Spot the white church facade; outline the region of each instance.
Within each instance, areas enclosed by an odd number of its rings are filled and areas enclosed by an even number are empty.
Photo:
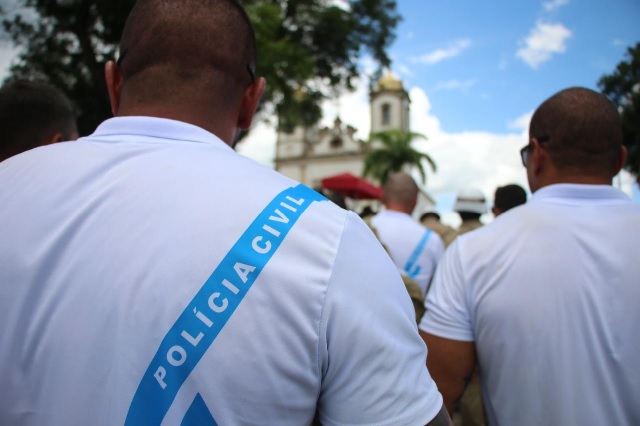
[[[332,128],[304,128],[298,125],[292,133],[279,132],[277,136],[275,162],[276,171],[314,188],[319,188],[323,178],[346,172],[362,177],[365,154],[375,145],[355,137],[356,129],[337,118]],[[376,83],[370,97],[371,133],[394,129],[409,130],[409,97],[401,81],[394,77],[390,72]]]
[[[355,137],[357,129],[336,118],[333,127],[314,127],[310,128],[296,127],[292,133],[278,132],[276,144],[275,169],[279,172],[312,188],[320,189],[322,179],[342,173],[349,173],[361,177],[363,172],[365,156],[369,150],[376,147],[375,139],[372,143]],[[370,95],[371,134],[394,129],[410,131],[410,98],[402,82],[388,71],[376,84]],[[433,204],[432,198],[425,193],[418,203],[422,206]],[[372,180],[377,185],[381,184]]]

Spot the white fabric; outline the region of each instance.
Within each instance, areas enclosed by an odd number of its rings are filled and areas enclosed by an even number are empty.
[[[0,166],[0,368],[0,425],[122,425],[137,388],[164,336],[195,295],[240,235],[277,194],[296,183],[239,155],[212,134],[188,124],[156,118],[130,117],[107,120],[91,137],[37,149],[5,161]],[[317,406],[322,424],[425,424],[437,415],[443,401],[425,367],[426,349],[417,332],[412,306],[396,269],[367,226],[358,217],[322,200],[304,212],[178,393],[162,424],[179,424],[198,392],[218,424],[310,424]]]
[[[400,272],[413,278],[421,289],[424,295],[438,263],[444,251],[444,245],[439,235],[429,230],[417,222],[409,214],[390,210],[385,210],[375,215],[371,222],[378,234],[380,240],[386,247],[397,268]],[[415,269],[408,271],[407,266],[414,253],[418,253],[414,266],[419,268],[418,274],[414,274]],[[423,247],[419,245],[428,230],[430,232]]]
[[[467,188],[460,191],[457,196],[453,207],[453,211],[458,212],[468,212],[480,214],[484,214],[488,211],[484,194],[480,190],[473,188]]]
[[[632,203],[624,193],[609,186],[564,184],[545,187],[537,191],[528,203],[501,215],[489,225],[459,237],[448,249],[441,261],[425,304],[427,311],[420,324],[420,329],[435,335],[459,341],[475,341],[489,425],[640,425],[640,334],[637,329],[640,322],[640,260],[637,247],[640,240],[640,206]]]

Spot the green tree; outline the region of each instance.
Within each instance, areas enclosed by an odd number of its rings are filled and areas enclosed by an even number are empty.
[[[344,0],[340,2],[325,0],[244,0],[244,4],[255,26],[258,43],[258,74],[266,77],[268,83],[262,106],[278,118],[282,130],[292,130],[296,124],[313,124],[321,118],[320,102],[345,90],[353,89],[356,78],[363,73],[358,60],[368,53],[378,64],[378,69],[372,77],[377,78],[382,68],[390,64],[386,50],[395,37],[395,29],[401,17],[396,13],[396,0]],[[11,69],[11,78],[32,78],[47,81],[63,90],[75,103],[79,113],[79,129],[82,135],[92,132],[99,123],[111,115],[106,89],[103,80],[104,63],[115,56],[119,39],[127,16],[135,0],[18,0],[28,13],[5,16],[3,26],[15,44],[22,49],[18,61]]]
[[[419,133],[396,130],[390,130],[372,134],[370,143],[377,141],[381,142],[381,147],[371,149],[366,155],[364,162],[364,168],[363,175],[372,177],[384,184],[390,174],[403,170],[405,167],[418,169],[423,185],[426,181],[426,175],[423,163],[425,160],[429,165],[434,173],[438,170],[432,158],[427,154],[416,149],[412,146],[412,142],[419,138],[427,140],[427,137]]]
[[[627,49],[626,55],[627,59],[620,62],[613,73],[609,75],[605,75],[598,81],[598,85],[602,92],[612,100],[618,107],[622,120],[624,139],[624,143],[628,151],[628,157],[625,169],[636,176],[636,181],[640,184],[640,42]]]

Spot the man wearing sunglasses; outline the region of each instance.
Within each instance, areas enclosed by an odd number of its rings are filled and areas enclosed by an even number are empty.
[[[118,63],[106,63],[106,81],[114,117],[102,123],[92,135],[72,144],[58,144],[7,160],[0,165],[0,349],[0,424],[6,425],[216,425],[307,425],[318,419],[323,424],[449,424],[440,395],[425,366],[426,348],[417,331],[414,311],[396,267],[360,217],[337,207],[314,191],[235,153],[232,148],[240,131],[249,127],[266,82],[255,76],[256,42],[247,14],[236,0],[139,0],[125,24]]]
[[[530,123],[530,142],[520,151],[533,195],[528,202],[481,229],[459,237],[449,248],[440,264],[425,304],[427,311],[420,324],[421,332],[429,348],[428,366],[450,410],[463,390],[467,378],[478,363],[488,421],[492,425],[563,425],[640,424],[639,335],[640,265],[637,248],[640,237],[640,206],[611,184],[626,160],[620,119],[615,106],[603,95],[585,88],[570,88],[556,94],[544,102],[535,112]]]

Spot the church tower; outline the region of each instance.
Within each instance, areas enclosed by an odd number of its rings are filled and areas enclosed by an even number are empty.
[[[391,71],[387,71],[386,75],[381,78],[376,84],[374,90],[370,94],[371,118],[371,134],[394,129],[405,131],[410,131],[409,113],[410,109],[410,100],[408,94],[405,90],[401,81],[394,76]]]

